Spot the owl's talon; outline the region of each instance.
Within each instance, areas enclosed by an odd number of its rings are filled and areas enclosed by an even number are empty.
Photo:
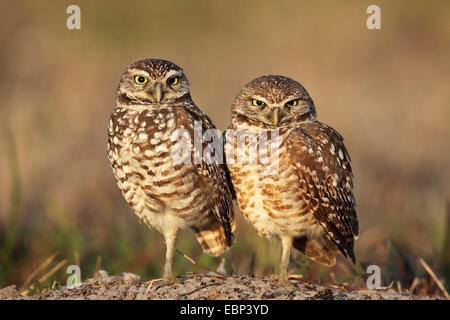
[[[295,287],[295,285],[290,282],[287,276],[281,276],[279,277],[278,286],[281,287]]]
[[[170,278],[164,279],[163,278],[161,286],[171,286],[176,284],[180,284],[180,282],[177,278],[171,277]]]

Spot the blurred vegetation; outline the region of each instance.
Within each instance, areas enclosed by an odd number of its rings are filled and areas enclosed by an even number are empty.
[[[224,130],[230,123],[230,104],[240,88],[251,79],[264,74],[283,74],[302,82],[314,99],[320,120],[333,126],[343,134],[352,157],[361,234],[356,243],[357,265],[341,260],[331,269],[324,268],[294,252],[290,270],[314,281],[347,283],[355,287],[365,287],[366,269],[369,264],[381,265],[383,284],[431,295],[440,294],[437,286],[417,261],[422,257],[450,287],[450,209],[446,208],[450,178],[450,92],[450,12],[447,1],[377,1],[381,8],[382,30],[370,31],[365,27],[367,3],[358,1],[337,2],[333,1],[180,1],[77,1],[82,15],[81,30],[67,30],[65,24],[68,1],[0,1],[0,11],[5,13],[0,22],[0,94],[1,98],[0,165],[0,287],[12,284],[22,285],[52,254],[58,253],[42,270],[43,274],[53,270],[52,276],[35,285],[33,291],[67,281],[66,266],[77,263],[81,266],[82,279],[93,276],[99,267],[113,273],[130,271],[149,279],[161,276],[165,249],[160,234],[139,224],[118,191],[106,159],[106,123],[113,105],[114,92],[123,69],[136,60],[151,57],[169,59],[182,66],[191,82],[194,101]],[[235,272],[246,273],[265,275],[278,271],[280,244],[260,237],[239,217],[235,246],[224,255]],[[202,264],[215,268],[220,260],[203,255],[190,230],[180,236],[177,248]],[[197,269],[179,255],[175,255],[175,273],[180,274]]]

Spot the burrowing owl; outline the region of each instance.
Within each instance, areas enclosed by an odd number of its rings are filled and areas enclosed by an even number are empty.
[[[287,272],[292,245],[314,260],[328,266],[335,265],[335,252],[341,251],[343,255],[355,261],[353,249],[354,241],[358,235],[358,224],[355,207],[350,159],[340,134],[331,127],[316,120],[316,112],[314,104],[305,88],[294,80],[281,76],[263,76],[248,83],[237,96],[232,106],[232,123],[227,132],[226,157],[238,204],[245,217],[255,228],[260,235],[269,238],[279,238],[282,243],[280,285],[289,285]],[[246,136],[252,132],[251,142],[244,141],[238,142],[239,137]],[[253,162],[249,161],[252,155],[265,155],[264,159],[260,158]],[[266,143],[267,151],[261,141],[268,141],[270,135],[270,144]],[[266,140],[262,139],[263,133],[267,136]],[[252,149],[257,144],[259,148]]]
[[[182,69],[169,61],[150,59],[136,62],[128,67],[123,74],[116,92],[115,105],[108,125],[108,157],[120,190],[140,220],[159,231],[164,237],[167,248],[164,275],[165,284],[173,283],[172,264],[178,230],[189,226],[205,252],[216,257],[231,246],[233,241],[234,219],[231,194],[226,175],[226,167],[218,161],[204,161],[201,151],[205,144],[202,139],[195,147],[194,130],[200,130],[200,140],[204,130],[216,128],[210,118],[197,107],[191,99],[189,83]],[[180,142],[184,143],[187,148],[180,148]],[[183,150],[188,151],[183,155]]]

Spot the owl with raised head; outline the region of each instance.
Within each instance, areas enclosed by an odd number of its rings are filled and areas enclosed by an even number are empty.
[[[355,261],[353,246],[359,232],[353,193],[352,170],[350,164],[350,157],[339,133],[329,126],[317,120],[315,106],[309,94],[301,84],[289,78],[281,76],[270,75],[257,78],[246,85],[237,96],[232,105],[232,122],[227,131],[225,149],[226,159],[237,202],[245,218],[256,230],[262,236],[281,240],[282,245],[279,284],[283,286],[289,285],[288,268],[291,248],[294,247],[312,259],[326,266],[333,266],[336,260],[334,255],[339,252]]]
[[[234,216],[231,191],[227,178],[226,167],[221,161],[204,161],[202,150],[207,145],[201,138],[204,131],[215,133],[215,127],[211,119],[196,106],[191,98],[189,81],[181,68],[169,61],[156,59],[147,59],[131,64],[123,73],[115,95],[115,106],[110,117],[108,128],[108,158],[119,188],[123,196],[132,208],[139,220],[154,228],[164,236],[166,247],[166,259],[164,269],[164,284],[171,284],[175,281],[172,270],[173,259],[178,230],[186,228],[192,229],[204,252],[213,256],[220,255],[233,244]],[[195,143],[195,134],[200,135],[200,143]],[[221,139],[220,131],[217,135]]]

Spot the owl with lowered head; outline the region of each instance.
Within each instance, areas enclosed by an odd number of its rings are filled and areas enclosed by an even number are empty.
[[[195,105],[191,98],[189,81],[181,68],[169,61],[156,59],[147,59],[131,64],[123,73],[115,97],[115,106],[110,117],[108,128],[108,158],[119,188],[123,196],[132,208],[138,219],[161,233],[165,239],[166,251],[163,283],[168,284],[174,283],[172,268],[175,244],[179,230],[186,228],[192,229],[204,252],[213,256],[219,255],[228,249],[233,244],[234,216],[231,192],[226,173],[226,166],[216,161],[181,161],[173,156],[179,139],[174,139],[174,132],[179,129],[185,130],[189,136],[182,135],[190,153],[186,159],[192,159],[195,152],[199,152],[194,145],[194,123],[200,123],[202,130],[215,129],[214,125],[210,118]]]
[[[242,88],[232,104],[232,122],[227,133],[227,142],[225,146],[226,159],[239,208],[248,222],[264,237],[280,239],[282,245],[279,284],[283,286],[289,285],[288,269],[291,247],[296,248],[310,258],[326,266],[333,266],[336,260],[334,255],[339,252],[355,261],[353,246],[359,232],[355,206],[350,158],[341,135],[331,127],[317,120],[316,109],[313,101],[303,86],[292,79],[282,76],[269,75],[255,79]],[[265,144],[269,150],[264,151],[264,148],[252,149],[251,143],[237,142],[240,133],[252,132],[257,142],[262,133],[269,132],[270,144]],[[249,159],[251,155],[265,155],[270,155],[269,161],[261,159],[251,163],[239,160]]]

